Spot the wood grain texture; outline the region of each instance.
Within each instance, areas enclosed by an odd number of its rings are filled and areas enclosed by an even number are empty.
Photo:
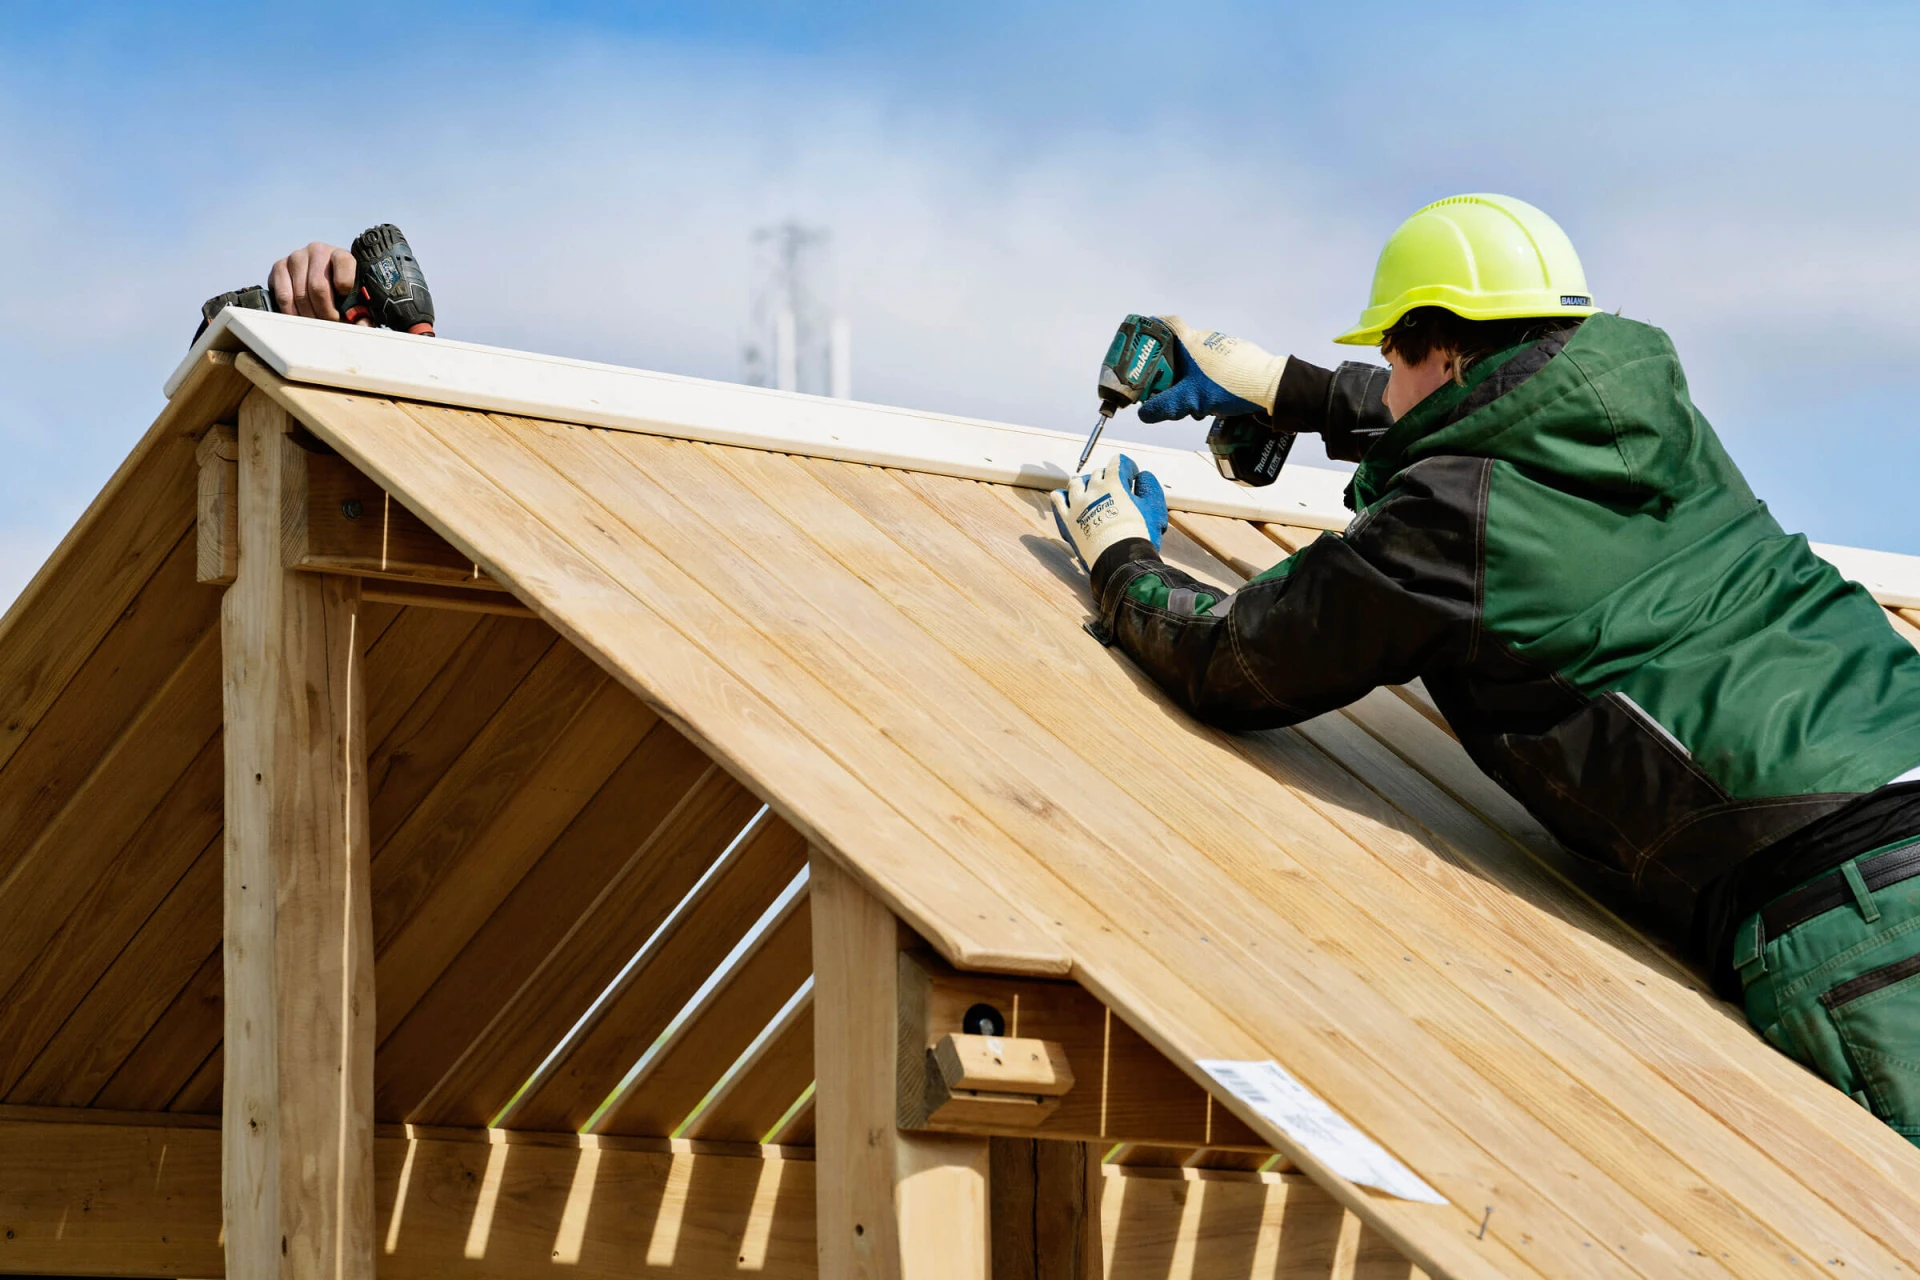
[[[727,1082],[698,1113],[686,1130],[686,1137],[739,1141],[766,1141],[812,1081],[814,1046],[813,998],[810,991],[794,1003],[769,1030],[765,1040],[745,1059]]]
[[[195,451],[198,469],[196,505],[196,579],[201,585],[224,586],[234,581],[238,565],[238,495],[237,434],[234,428],[215,424],[202,435]]]
[[[987,1280],[990,1263],[987,1187],[988,1139],[910,1134],[895,1128],[894,1078],[897,1013],[897,934],[895,918],[848,873],[816,850],[809,861],[816,1010],[816,1194],[820,1274],[857,1280]]]
[[[224,1030],[224,977],[223,946],[216,946],[200,962],[184,987],[94,1098],[91,1105],[99,1108],[151,1111],[217,1112],[221,1070],[215,1070],[210,1103],[204,1089],[182,1097],[210,1062],[223,1068],[219,1052]]]
[[[305,452],[291,438],[292,420],[266,397],[255,395],[240,409],[240,573],[223,600],[226,786],[224,967],[225,973],[222,1200],[228,1270],[238,1275],[373,1279],[373,1129],[374,1005],[363,664],[357,580],[296,574],[284,567],[287,516],[304,502]]]
[[[643,954],[622,951],[635,960],[618,989],[610,992],[590,1025],[582,1030],[563,1057],[510,1115],[516,1126],[576,1129],[584,1125],[769,906],[805,863],[805,842],[789,826],[770,815],[739,841],[728,859],[690,893],[670,920],[663,919],[674,903],[662,899],[650,904],[644,919],[660,924]],[[690,888],[742,831],[757,806],[730,781],[714,773],[651,856],[659,869]],[[603,1131],[655,1136],[668,1130],[622,1126],[601,1125]],[[715,1081],[730,1062],[713,1064],[708,1083]]]
[[[811,916],[805,893],[795,895],[657,1049],[596,1130],[609,1133],[672,1134],[787,1002],[806,978],[811,961]]]
[[[306,508],[301,540],[289,550],[294,568],[424,584],[499,595],[502,589],[467,558],[361,472],[337,457],[315,456],[309,466]]]
[[[0,768],[6,764],[159,566],[193,529],[197,481],[194,441],[181,435],[233,412],[248,389],[248,381],[236,374],[231,356],[206,356],[0,620]]]
[[[776,1149],[700,1149],[685,1143],[649,1149],[618,1145],[487,1140],[486,1134],[437,1131],[411,1136],[385,1133],[374,1142],[377,1262],[382,1280],[512,1280],[542,1274],[604,1280],[655,1271],[700,1280],[756,1275],[773,1280],[814,1278],[813,1167],[810,1160],[786,1158]],[[220,1243],[220,1146],[218,1132],[129,1119],[90,1123],[0,1119],[0,1271],[25,1273],[218,1277],[230,1273]]]
[[[754,696],[696,702],[684,682],[661,705],[755,780],[816,831],[823,812],[753,719],[761,709],[797,726],[884,805],[842,789],[843,814],[903,815],[1000,902],[1042,905],[1088,988],[1129,1015],[1168,1058],[1275,1056],[1454,1198],[1451,1211],[1383,1202],[1342,1185],[1300,1149],[1287,1151],[1372,1227],[1436,1272],[1526,1274],[1533,1259],[1570,1274],[1716,1274],[1718,1254],[1743,1273],[1792,1275],[1793,1259],[1825,1255],[1867,1273],[1912,1261],[1914,1155],[1791,1069],[1657,959],[1623,950],[1620,931],[1528,867],[1527,852],[1460,801],[1466,782],[1435,787],[1400,750],[1402,729],[1378,738],[1351,715],[1293,732],[1230,738],[1198,728],[1077,631],[1086,607],[1040,512],[988,487],[591,432],[417,409],[402,410],[470,471],[437,502],[416,498],[466,554],[481,555],[604,659],[634,635],[632,600],[661,610],[670,633],[713,661]],[[930,894],[931,880],[869,821],[834,845],[941,947],[951,947],[971,894]],[[369,410],[346,447],[394,459],[408,441]],[[1092,714],[1117,726],[1096,767],[1065,729]],[[511,510],[536,513],[561,539],[538,548],[514,541]],[[628,648],[610,664],[671,684],[683,676]],[[447,472],[446,457],[407,459],[397,486]],[[1206,553],[1170,534],[1173,554],[1199,565]],[[1755,1145],[1775,1109],[1785,1139]],[[513,505],[486,510],[488,483]],[[1473,1205],[1496,1207],[1484,1237]]]
[[[482,1123],[499,1114],[751,816],[757,805],[733,782],[707,765],[684,785],[652,793],[603,788],[617,812],[639,819],[621,839],[594,841],[589,827],[576,839],[564,838],[546,853],[418,1007],[385,1043],[380,1073],[381,1113],[428,1123]],[[599,1080],[595,1103],[614,1087],[618,1073]],[[618,1067],[622,1073],[645,1047],[639,1046]],[[562,1127],[521,1120],[517,1128]]]
[[[710,723],[691,734],[716,758],[739,766],[744,751],[783,816],[810,835],[824,822],[916,869],[913,877],[887,876],[892,901],[950,956],[1009,971],[1061,974],[1069,961],[1030,919],[1004,902],[964,923],[938,919],[927,901],[899,896],[909,880],[936,897],[971,901],[992,892],[896,811],[875,803],[870,787],[838,760],[821,754],[816,740],[754,688],[658,613],[659,602],[673,598],[644,574],[628,581],[622,569],[609,570],[575,546],[533,534],[523,503],[553,500],[578,508],[583,500],[554,489],[558,479],[531,455],[492,447],[501,442],[486,419],[290,387],[243,354],[237,365],[274,395],[305,414],[337,447],[354,437],[346,452],[362,469],[389,485],[404,471],[412,500],[442,535],[472,555],[477,535],[492,543],[482,565],[524,598],[561,601],[561,608],[543,604],[543,614],[577,643],[584,641],[637,692],[687,732],[697,717]],[[485,464],[500,471],[504,488],[446,443],[455,438],[486,451]],[[622,565],[632,549],[613,535],[590,541],[594,555]],[[726,717],[696,716],[696,707],[728,707]],[[443,510],[461,514],[459,530],[438,514]]]

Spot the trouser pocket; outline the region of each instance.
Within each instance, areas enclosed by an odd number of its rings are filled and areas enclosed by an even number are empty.
[[[1820,996],[1874,1114],[1910,1140],[1920,1146],[1920,955],[1914,955],[1859,975],[1835,986]]]

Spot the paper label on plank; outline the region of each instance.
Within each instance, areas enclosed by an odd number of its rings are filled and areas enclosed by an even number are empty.
[[[1372,1187],[1405,1200],[1447,1205],[1445,1198],[1309,1090],[1272,1059],[1262,1061],[1198,1060],[1197,1065],[1237,1098],[1271,1122],[1336,1173],[1354,1183]]]

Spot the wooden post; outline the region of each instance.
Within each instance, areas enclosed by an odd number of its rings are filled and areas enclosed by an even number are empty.
[[[239,438],[237,578],[222,601],[226,788],[224,945],[225,1021],[222,1191],[227,1275],[252,1280],[374,1280],[372,1070],[374,1021],[364,694],[359,650],[360,594],[358,579],[291,572],[282,549],[304,518],[306,453],[292,438],[292,419],[256,390],[242,405]]]
[[[892,914],[828,856],[815,849],[811,857],[815,1022],[817,1224],[821,1276],[844,1280],[988,1280],[987,1138],[902,1132],[897,1125],[896,1076],[898,1051],[897,926]]]
[[[1094,1160],[1093,1179],[1099,1178],[1097,1149],[1090,1153],[1088,1144],[1058,1140],[991,1137],[992,1280],[1100,1280],[1097,1186],[1090,1185],[1088,1159]]]

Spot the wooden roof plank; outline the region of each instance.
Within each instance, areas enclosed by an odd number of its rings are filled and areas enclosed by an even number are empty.
[[[792,996],[812,969],[811,902],[806,892],[796,894],[661,1046],[595,1128],[596,1132],[649,1136],[673,1134]],[[796,1099],[812,1077],[808,1072],[786,1101]]]
[[[813,1079],[814,1031],[813,998],[810,990],[802,995],[766,1030],[765,1037],[686,1128],[686,1137],[738,1141],[765,1141],[805,1091]]]
[[[424,903],[450,881],[465,873],[467,856],[483,833],[505,821],[504,812],[537,773],[548,754],[565,741],[571,725],[607,684],[606,674],[571,646],[556,643],[477,731],[462,739],[458,751],[445,753],[446,767],[395,831],[375,851],[371,868],[375,948],[386,949]],[[441,729],[432,735],[437,745]]]
[[[457,651],[432,676],[391,730],[380,739],[369,738],[370,820],[377,878],[387,849],[411,819],[417,832],[430,829],[430,818],[414,814],[437,790],[441,807],[463,794],[450,773],[464,757],[467,772],[481,766],[487,756],[473,751],[477,740],[511,702],[515,719],[540,714],[543,695],[569,690],[584,694],[592,667],[536,620],[485,618],[469,633]],[[543,662],[547,664],[537,684],[523,691],[522,686]],[[491,731],[493,740],[503,740],[504,725]],[[376,879],[376,898],[383,891]]]
[[[628,813],[651,813],[653,826],[636,826],[630,839],[611,844],[584,892],[542,893],[554,879],[574,874],[580,858],[591,856],[579,840],[562,839],[494,917],[444,979],[382,1047],[388,1061],[377,1065],[384,1112],[423,1123],[486,1123],[502,1110],[754,812],[758,802],[730,779],[709,767],[681,791],[650,799],[627,796]],[[525,939],[502,936],[509,926],[524,932]],[[482,974],[500,975],[481,986]]]
[[[219,854],[223,784],[221,742],[208,742],[153,817],[73,911],[60,935],[42,951],[31,971],[0,1006],[0,1045],[9,1065],[0,1095],[13,1102],[85,1107],[189,981],[202,956],[219,941],[221,924]]]
[[[188,654],[101,757],[97,765],[0,880],[0,987],[10,988],[109,868],[118,854],[163,803],[181,775],[220,728],[219,632],[212,628],[202,634]]]
[[[287,386],[242,355],[237,363],[389,487],[404,472],[408,495],[436,528],[524,598],[543,601],[543,614],[578,644],[584,642],[633,688],[720,759],[741,768],[744,753],[784,816],[831,846],[828,830],[874,845],[875,853],[912,874],[894,876],[890,906],[918,925],[949,957],[971,966],[1059,974],[1069,963],[1056,944],[1025,915],[1003,902],[971,921],[941,920],[928,900],[903,895],[907,883],[941,901],[978,901],[991,891],[883,803],[842,764],[820,754],[815,741],[773,708],[748,684],[655,613],[644,583],[620,584],[574,547],[533,531],[525,495],[503,490],[431,434],[406,426],[428,420],[384,402]],[[729,710],[721,720],[697,715],[717,697]],[[705,731],[692,728],[696,720],[710,721]]]
[[[425,895],[403,924],[396,926],[379,951],[376,966],[382,1031],[391,1030],[439,977],[544,854],[575,822],[660,721],[616,682],[605,681],[496,813],[457,854],[457,862]]]
[[[860,704],[884,731],[952,784],[995,801],[1016,797],[1029,785],[1049,796],[1050,811],[1037,813],[1030,804],[995,815],[1003,830],[1027,840],[1047,840],[1043,827],[1059,825],[1055,847],[1113,847],[1151,839],[1156,815],[1173,813],[1164,794],[1150,810],[1092,770],[1079,770],[1074,782],[1048,776],[1076,773],[1074,756],[1035,754],[996,760],[995,752],[1023,741],[1015,734],[973,728],[993,748],[976,751],[965,722],[1018,723],[1023,717],[1007,710],[970,712],[976,693],[959,664],[918,666],[937,653],[913,633],[885,636],[893,612],[839,580],[827,562],[803,556],[793,526],[761,520],[762,497],[786,510],[809,510],[803,532],[818,537],[817,510],[771,488],[778,478],[763,475],[757,492],[726,485],[690,462],[700,448],[630,436],[609,437],[605,445],[650,472],[654,486],[628,484],[618,468],[596,463],[585,447],[572,450],[560,430],[523,425],[538,440],[541,454],[565,466],[569,475],[690,574],[761,620],[757,631],[779,635],[796,664],[831,673],[842,690],[870,689]],[[914,689],[941,689],[939,706],[926,708],[957,723],[923,731],[906,715]],[[1202,879],[1218,870],[1169,842],[1157,847],[1154,865],[1182,864],[1184,877]],[[862,647],[844,656],[818,640],[832,631],[834,618],[860,619]],[[1593,1216],[1608,1194],[1604,1177],[1589,1169],[1578,1211]],[[726,511],[700,528],[665,503],[668,493],[680,502]],[[1092,820],[1084,833],[1058,821],[1076,795],[1086,796],[1080,810]],[[1617,1191],[1611,1211],[1622,1229],[1644,1213]],[[1684,1263],[1687,1255],[1681,1238],[1669,1235],[1663,1245],[1673,1260]],[[807,583],[808,600],[785,599],[779,583]],[[1225,885],[1212,894],[1197,884],[1189,886],[1218,913]],[[1347,988],[1352,1003],[1376,998],[1366,987],[1354,983]],[[1052,710],[1054,724],[1071,723],[1072,708],[1064,704]],[[1310,982],[1340,981],[1341,973],[1315,973]],[[1522,1156],[1540,1139],[1511,1148]],[[1648,1227],[1636,1225],[1635,1239],[1646,1240]],[[1165,907],[1185,912],[1189,904],[1169,901]],[[818,464],[823,469],[853,471],[841,464]],[[1109,761],[1120,772],[1140,773]]]
[[[786,823],[771,815],[752,830],[683,904],[650,945],[565,1054],[509,1115],[515,1127],[581,1129],[613,1092],[618,1084],[806,863],[805,841]],[[715,1080],[731,1061],[714,1068]],[[605,1129],[601,1131],[637,1133],[635,1129]],[[796,986],[804,975],[804,969],[793,977]],[[648,1136],[665,1136],[667,1129]]]
[[[961,515],[966,509],[962,500],[951,493],[944,492],[935,504],[943,513],[953,516]],[[930,560],[944,565],[954,563],[955,558],[949,553],[928,551],[923,552]],[[863,510],[873,510],[873,504],[870,498],[863,501]],[[933,487],[933,482],[916,482],[929,488]],[[1074,682],[1076,689],[1085,689],[1079,682]],[[974,579],[980,575],[964,575]],[[1458,746],[1449,743],[1456,752]],[[1376,696],[1385,697],[1389,695],[1382,694]],[[1022,506],[1024,501],[1015,505]],[[951,486],[941,486],[945,489]]]
[[[224,1031],[223,964],[222,947],[217,945],[202,960],[185,986],[91,1102],[94,1108],[157,1111],[172,1107],[212,1055],[217,1058]],[[197,1097],[183,1109],[199,1110]]]
[[[198,426],[236,408],[249,384],[235,373],[230,358],[204,358],[194,363],[192,374],[0,620],[0,765],[5,765],[156,570],[191,530],[195,516],[197,471],[193,441],[180,435],[185,425]]]
[[[0,852],[0,876],[14,857],[24,852],[62,803],[81,785],[114,739],[210,629],[218,626],[219,594],[195,583],[193,538],[183,535],[77,669],[67,684],[0,769]]]
[[[390,626],[367,651],[366,683],[368,710],[367,742],[376,746],[386,741],[412,706],[480,624],[480,615],[424,609],[400,608]]]

